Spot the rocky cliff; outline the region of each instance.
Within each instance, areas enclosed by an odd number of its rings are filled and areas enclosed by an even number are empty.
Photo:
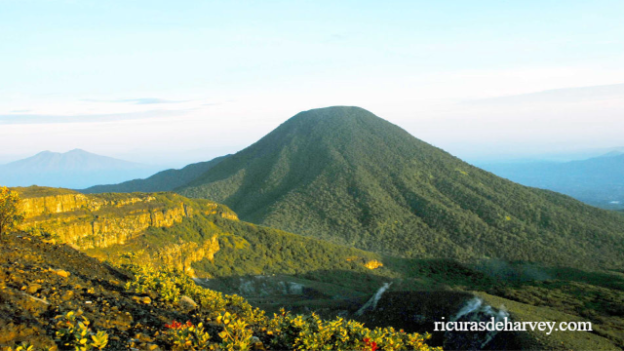
[[[34,229],[55,235],[61,241],[81,250],[107,247],[125,243],[129,240],[138,236],[150,227],[170,227],[186,218],[196,215],[215,215],[228,219],[237,220],[236,214],[224,206],[210,201],[193,201],[179,195],[168,193],[142,193],[85,195],[69,190],[37,187],[16,188],[22,198],[21,209],[25,220],[21,229],[28,231]]]
[[[377,255],[239,221],[236,214],[227,207],[208,200],[187,198],[173,193],[127,193],[83,194],[65,189],[31,187],[13,189],[22,197],[21,210],[25,220],[20,229],[35,236],[69,245],[93,257],[119,264],[131,263],[159,267],[175,268],[193,277],[204,278],[233,275],[289,273],[300,273],[323,270],[360,270],[364,267],[374,269],[383,266]]]
[[[135,263],[148,264],[155,267],[170,267],[184,272],[191,277],[199,276],[204,277],[210,276],[203,272],[197,274],[192,265],[205,259],[211,262],[214,260],[214,256],[220,249],[218,233],[211,233],[207,238],[200,242],[194,241],[186,241],[179,239],[172,241],[157,243],[153,242],[153,237],[145,237],[138,240],[134,240],[127,244],[114,246],[109,248],[99,249],[91,249],[84,251],[89,255],[100,259],[118,263]]]

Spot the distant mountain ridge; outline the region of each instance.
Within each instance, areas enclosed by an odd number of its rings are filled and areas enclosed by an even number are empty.
[[[592,205],[609,209],[624,209],[624,154],[619,151],[613,151],[601,156],[588,159],[561,163],[553,162],[509,163],[497,163],[483,164],[481,167],[499,176],[524,185],[556,191],[565,194]]]
[[[98,185],[82,190],[83,193],[125,192],[147,192],[170,191],[183,186],[191,182],[219,163],[229,155],[214,158],[210,161],[191,164],[181,169],[171,169],[162,171],[144,179],[136,179],[117,184],[103,185]]]
[[[120,160],[113,158],[90,153],[81,149],[74,149],[65,153],[61,153],[48,151],[43,151],[31,157],[9,163],[4,166],[10,166],[15,169],[26,170],[30,171],[35,170],[48,170],[52,171],[67,170],[105,170],[111,168],[131,167],[138,168],[143,167],[143,165],[136,163]]]
[[[64,153],[45,151],[41,152],[31,157],[9,163],[5,165],[0,165],[0,184],[8,186],[26,186],[35,185],[61,187],[80,189],[96,184],[115,182],[145,176],[154,172],[154,167],[144,165],[95,154],[79,149],[75,149]]]
[[[620,215],[597,209],[560,194],[521,186],[470,165],[449,154],[414,137],[402,129],[359,107],[338,106],[301,112],[249,147],[226,158],[186,185],[174,190],[188,197],[205,198],[224,204],[233,209],[243,220],[384,254],[425,258],[451,258],[465,261],[486,258],[535,261],[576,266],[612,266],[624,262],[624,218]]]

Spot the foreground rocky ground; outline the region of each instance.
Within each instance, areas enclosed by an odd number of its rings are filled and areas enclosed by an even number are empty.
[[[429,336],[386,328],[369,329],[360,323],[340,318],[328,321],[322,320],[316,315],[293,315],[283,310],[269,318],[263,311],[253,307],[244,299],[235,295],[227,295],[197,286],[190,277],[174,269],[154,269],[147,266],[127,265],[122,268],[114,267],[79,252],[66,245],[57,245],[23,233],[8,235],[0,246],[0,350],[51,350],[68,349],[89,351],[97,349],[116,350],[245,350],[286,349],[397,350],[440,350],[428,346],[426,342]]]
[[[151,338],[146,336],[165,329],[165,324],[175,320],[188,320],[188,307],[178,304],[165,303],[154,293],[141,295],[130,293],[123,286],[130,276],[64,245],[53,245],[24,234],[9,235],[0,246],[0,347],[18,344],[24,340],[41,348],[55,347],[56,321],[54,317],[70,311],[82,310],[89,321],[91,329],[111,331],[106,349],[126,349],[139,346],[152,350],[160,349],[157,344],[150,344]]]

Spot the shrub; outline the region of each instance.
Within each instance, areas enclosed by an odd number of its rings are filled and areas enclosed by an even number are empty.
[[[249,329],[247,323],[241,319],[232,319],[232,317],[227,311],[217,318],[217,323],[223,324],[224,330],[218,335],[221,337],[222,341],[221,347],[228,351],[233,350],[249,350],[253,333],[251,329]]]
[[[271,318],[267,317],[263,311],[253,307],[242,297],[235,295],[227,295],[200,287],[190,278],[179,271],[169,269],[157,271],[151,268],[128,265],[124,267],[134,273],[134,280],[128,283],[127,287],[137,292],[145,293],[152,291],[159,294],[164,301],[176,302],[183,293],[197,302],[200,307],[196,317],[202,318],[213,327],[223,328],[218,334],[221,339],[221,344],[210,343],[210,336],[205,332],[201,323],[195,326],[190,322],[183,324],[175,321],[166,325],[168,340],[176,350],[220,349],[229,350],[250,350],[255,334],[258,340],[268,342],[273,349],[288,350],[365,350],[369,351],[384,350],[414,350],[425,351],[442,349],[429,347],[425,342],[430,338],[429,334],[406,333],[401,330],[397,331],[391,327],[385,328],[368,329],[361,323],[340,318],[328,321],[321,320],[316,314],[306,315],[292,315],[283,310]]]
[[[102,331],[92,332],[88,327],[90,323],[88,319],[82,315],[83,311],[79,310],[77,312],[71,311],[65,313],[54,318],[57,321],[56,326],[57,330],[55,334],[57,344],[60,344],[61,348],[73,348],[77,351],[87,351],[95,348],[100,350],[105,348],[108,343],[108,334]]]
[[[37,237],[43,240],[54,241],[56,241],[60,239],[58,235],[46,228],[36,225],[37,226],[30,227],[26,229],[25,228],[25,232],[32,236]]]
[[[203,323],[200,323],[196,326],[189,321],[185,324],[180,323],[174,320],[171,324],[167,324],[164,326],[168,329],[167,336],[168,340],[173,346],[172,350],[178,351],[179,350],[187,350],[191,351],[200,350],[205,350],[209,349],[209,343],[210,335],[204,331]]]
[[[0,187],[0,241],[2,241],[5,234],[13,230],[16,226],[23,218],[18,212],[18,210],[20,199],[17,193],[8,189],[7,187]]]
[[[424,342],[431,337],[428,333],[423,336],[416,333],[411,334],[395,330],[391,327],[385,328],[377,328],[373,330],[365,328],[363,324],[352,320],[346,321],[340,318],[330,321],[323,321],[314,313],[308,316],[298,315],[294,316],[282,310],[280,315],[275,315],[269,323],[268,334],[275,336],[272,340],[272,345],[277,349],[285,348],[294,349],[335,350],[365,350],[374,351],[379,349],[384,350],[440,350],[436,348],[431,348]]]

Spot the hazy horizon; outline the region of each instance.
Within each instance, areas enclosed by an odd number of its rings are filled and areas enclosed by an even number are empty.
[[[47,150],[62,152],[77,148],[98,154],[146,164],[178,166],[240,151],[300,111],[334,105],[358,105],[407,130],[414,136],[470,162],[537,158],[572,159],[621,147],[624,106],[624,32],[619,14],[624,3],[616,1],[527,2],[507,4],[485,1],[453,4],[397,1],[383,4],[352,2],[312,2],[228,3],[189,1],[182,5],[159,2],[29,1],[0,1],[0,31],[11,39],[0,42],[0,76],[4,77],[0,97],[0,163],[6,163]]]
[[[99,152],[85,148],[68,146],[60,149],[50,148],[33,151],[29,153],[0,153],[0,166],[34,156],[42,152],[50,152],[63,154],[77,149],[103,156],[111,157],[126,161],[158,167],[155,169],[180,168],[191,163],[207,161],[217,157],[235,153],[256,142],[258,139],[241,140],[247,144],[244,144],[228,147],[217,145],[194,149],[180,149],[170,148],[166,150],[147,150],[137,149],[111,153]],[[593,158],[615,151],[624,151],[622,144],[614,144],[609,147],[607,143],[600,147],[582,146],[578,147],[570,146],[545,148],[541,149],[535,148],[524,152],[512,149],[491,149],[492,145],[482,144],[481,149],[475,148],[469,151],[462,150],[462,145],[449,144],[450,148],[433,144],[468,162],[477,165],[492,163],[508,163],[544,161],[563,162]],[[398,126],[407,129],[400,125]]]

